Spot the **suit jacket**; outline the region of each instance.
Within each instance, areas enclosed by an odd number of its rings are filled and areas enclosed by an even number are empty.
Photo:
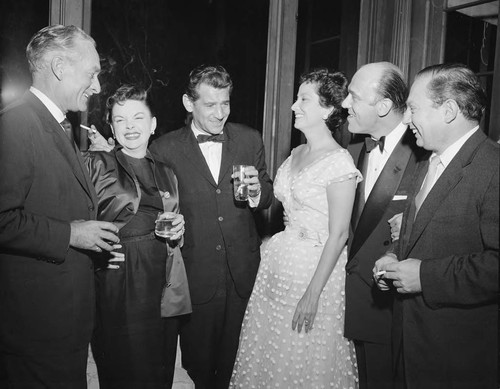
[[[233,164],[253,165],[259,172],[259,179],[262,187],[260,201],[256,209],[268,208],[272,200],[272,183],[266,171],[264,148],[260,134],[256,131],[240,124],[227,123],[223,129],[226,139],[222,147],[222,157],[218,183],[215,182],[212,175],[189,125],[176,131],[164,135],[151,144],[150,150],[157,159],[164,161],[172,167],[179,181],[180,209],[185,218],[186,226],[184,245],[182,249],[193,303],[200,304],[211,300],[227,264],[238,294],[243,298],[248,298],[252,290],[260,260],[260,238],[257,231],[252,208],[245,202],[234,201],[231,173]]]
[[[69,247],[70,233],[70,221],[81,219],[87,220],[96,218],[97,198],[80,154],[65,134],[61,127],[40,100],[28,91],[21,100],[1,113],[0,124],[0,310],[2,317],[0,321],[0,347],[5,351],[23,354],[39,354],[45,352],[69,351],[88,347],[94,322],[94,298],[93,265],[88,252]]]
[[[405,375],[410,388],[496,388],[498,352],[498,298],[499,224],[499,146],[478,129],[466,142],[444,171],[424,201],[415,219],[414,193],[405,211],[398,254],[399,259],[416,258],[421,260],[420,275],[422,293],[398,297],[394,307],[394,349],[397,355],[404,355]],[[427,169],[427,162],[419,168],[418,189],[424,178]]]
[[[414,175],[417,162],[425,154],[425,150],[421,149],[416,145],[414,135],[408,128],[391,154],[364,205],[360,196],[363,189],[363,185],[358,185],[354,209],[354,214],[358,206],[362,206],[362,211],[358,221],[353,217],[348,247],[348,262],[346,266],[346,293],[345,336],[349,338],[369,342],[389,344],[391,339],[392,306],[393,300],[391,294],[379,291],[372,279],[372,270],[376,260],[386,252],[391,244],[390,227],[387,221],[396,214],[403,212],[407,203],[407,197],[414,183]],[[358,153],[353,152],[353,146],[349,148],[354,158],[358,159],[358,169],[362,172],[363,160],[367,156],[363,142],[363,147],[357,146]]]

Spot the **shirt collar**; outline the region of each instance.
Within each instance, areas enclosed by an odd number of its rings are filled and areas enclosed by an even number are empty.
[[[479,128],[479,125],[470,130],[447,148],[439,155],[441,162],[444,166],[446,168],[451,161],[456,155],[464,144]],[[431,158],[437,153],[433,152]]]
[[[400,123],[388,134],[385,137],[384,150],[384,154],[391,154],[394,149],[404,134],[407,128],[406,124]]]
[[[60,123],[64,120],[65,116],[64,114],[56,104],[48,97],[42,92],[34,87],[32,85],[30,88],[30,92],[32,92],[46,107],[52,115],[57,121],[59,123]]]

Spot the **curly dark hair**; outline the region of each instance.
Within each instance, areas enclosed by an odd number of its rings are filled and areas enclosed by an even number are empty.
[[[229,88],[229,92],[231,95],[233,84],[230,76],[225,68],[219,65],[215,66],[209,65],[201,65],[190,71],[189,80],[185,92],[191,101],[196,101],[199,97],[198,90],[197,88],[203,83],[215,88],[220,89]]]
[[[121,86],[116,90],[114,94],[109,97],[106,102],[106,109],[105,116],[106,122],[110,124],[112,121],[112,110],[115,104],[122,104],[128,100],[133,100],[142,102],[148,107],[150,111],[152,116],[154,116],[154,110],[152,102],[149,96],[148,91],[141,86],[137,85],[132,85],[126,84]]]
[[[319,96],[320,105],[326,108],[334,108],[331,113],[325,121],[326,125],[333,134],[336,131],[345,123],[347,116],[347,110],[341,107],[342,102],[346,97],[348,92],[347,91],[348,81],[345,75],[341,72],[335,72],[331,71],[326,68],[320,68],[304,74],[300,76],[300,84],[305,83],[315,84],[317,93]]]

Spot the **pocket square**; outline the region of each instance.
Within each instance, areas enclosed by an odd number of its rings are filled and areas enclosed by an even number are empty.
[[[392,200],[395,201],[401,200],[405,200],[407,199],[407,195],[395,195]]]

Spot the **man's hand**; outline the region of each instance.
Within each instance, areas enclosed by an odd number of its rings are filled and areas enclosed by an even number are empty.
[[[377,286],[380,290],[385,291],[389,290],[389,286],[384,278],[384,276],[387,270],[386,269],[387,265],[394,263],[399,263],[396,255],[392,253],[387,253],[377,260],[373,269],[373,278]]]
[[[111,252],[116,248],[112,245],[119,242],[119,239],[117,235],[119,230],[115,225],[109,222],[97,221],[88,221],[78,220],[70,223],[71,229],[70,242],[70,246],[77,248],[100,252],[103,250]]]
[[[410,258],[396,263],[391,263],[385,266],[385,271],[384,278],[393,281],[393,284],[398,293],[406,294],[411,293],[417,293],[421,292],[420,271],[421,260]]]
[[[245,169],[244,174],[245,172],[245,177],[243,181],[248,185],[248,191],[249,197],[257,197],[261,192],[261,186],[258,177],[258,172],[254,166],[247,166]]]

